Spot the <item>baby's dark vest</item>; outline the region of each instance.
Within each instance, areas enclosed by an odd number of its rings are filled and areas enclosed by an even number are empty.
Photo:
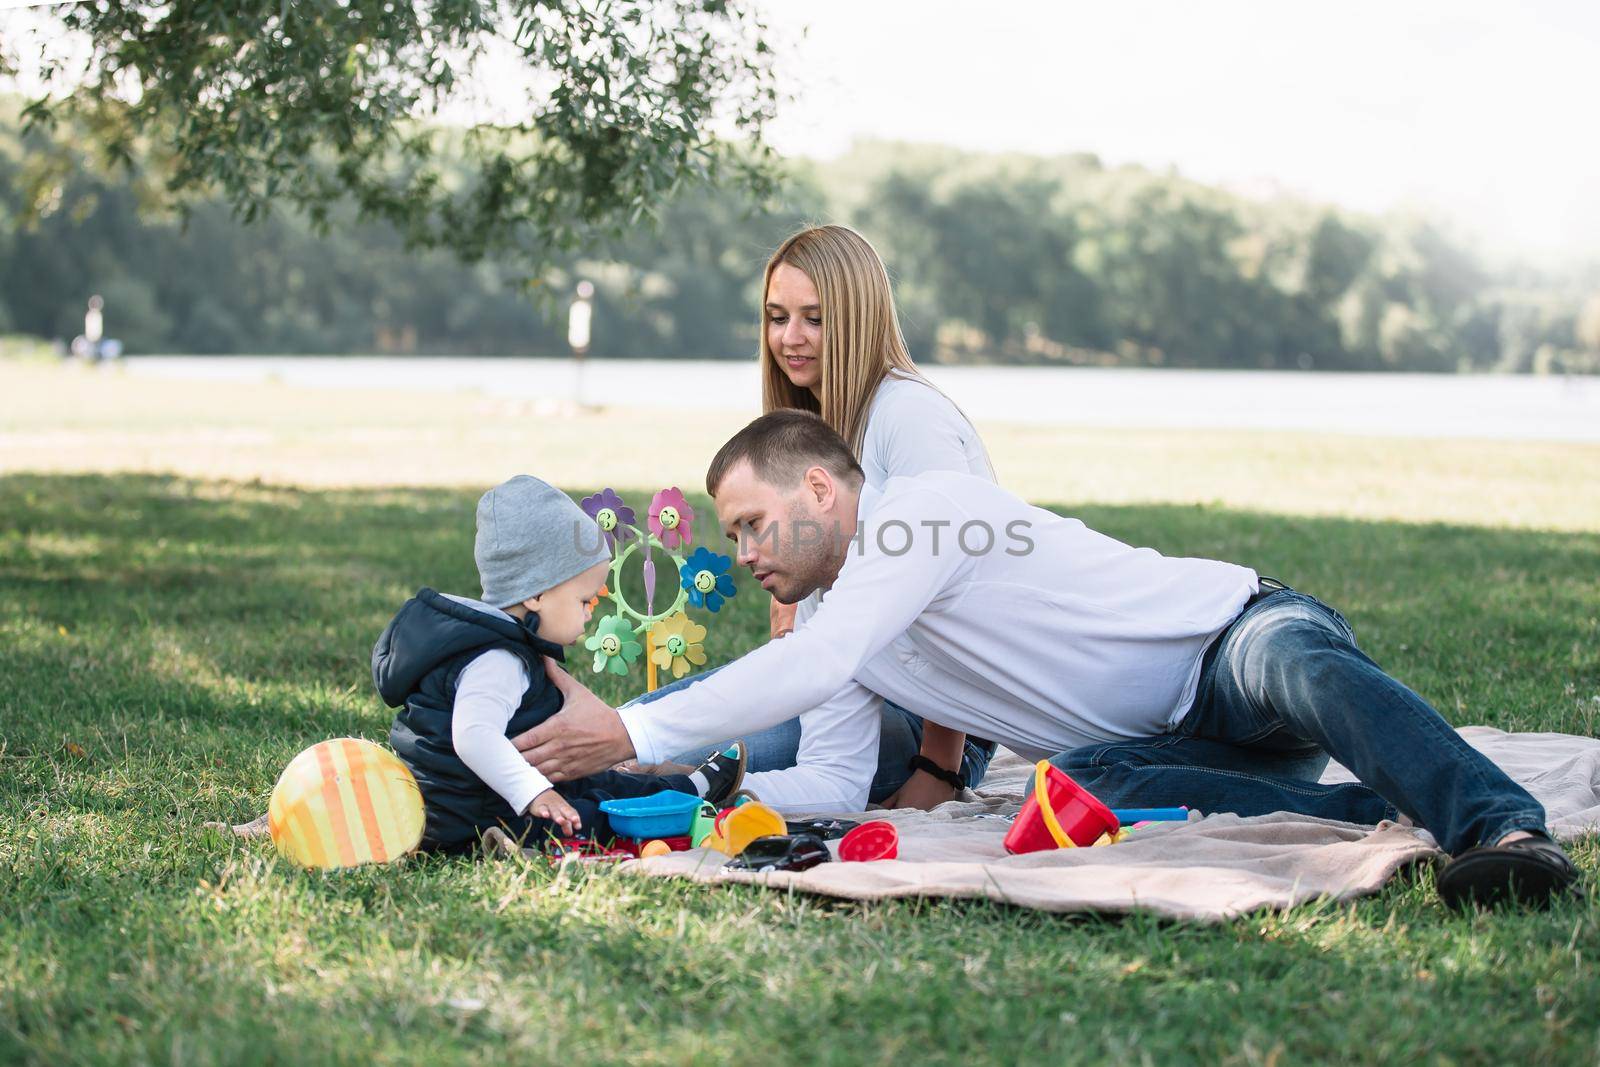
[[[374,678],[381,678],[380,657],[401,668],[379,681],[379,690],[393,704],[395,682],[404,684],[403,706],[391,724],[390,745],[416,776],[427,809],[423,848],[446,849],[468,845],[481,831],[518,816],[504,800],[477,777],[457,756],[452,741],[453,708],[461,671],[478,656],[498,648],[520,657],[531,681],[505,731],[508,737],[519,735],[553,716],[562,706],[561,694],[546,676],[542,656],[562,659],[563,648],[536,636],[537,616],[532,614],[521,624],[497,618],[424,589],[404,606],[374,648]]]

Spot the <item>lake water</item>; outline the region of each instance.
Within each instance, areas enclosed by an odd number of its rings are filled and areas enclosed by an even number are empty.
[[[1392,436],[1505,438],[1600,442],[1600,378],[1504,376],[1388,375],[1194,370],[935,366],[926,373],[976,421],[1129,428],[1281,429]],[[555,359],[325,357],[138,357],[125,360],[129,373],[162,377],[255,383],[274,381],[312,388],[453,391],[641,408],[758,411],[759,386],[755,362],[668,360],[588,360],[581,373],[572,361]]]

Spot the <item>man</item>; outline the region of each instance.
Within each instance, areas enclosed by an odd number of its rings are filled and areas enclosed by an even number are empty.
[[[1176,805],[1248,815],[1284,810],[1368,824],[1404,816],[1424,825],[1455,859],[1437,880],[1446,901],[1546,900],[1573,887],[1577,872],[1545,830],[1543,806],[1463,741],[1430,706],[1359,651],[1342,616],[1314,599],[1236,565],[1133,548],[1023,501],[981,478],[948,472],[891,480],[879,491],[866,486],[846,444],[816,417],[787,410],[758,418],[722,447],[706,475],[720,523],[763,588],[787,604],[824,589],[821,607],[797,632],[745,656],[687,690],[617,712],[550,665],[568,695],[566,710],[517,741],[526,758],[554,782],[593,772],[630,757],[653,763],[671,752],[808,713],[800,766],[751,783],[764,800],[787,807],[860,807],[875,763],[877,700],[886,698],[954,729],[995,739],[1029,758],[1050,757],[1111,806]],[[1366,783],[1324,786],[1316,782],[1331,753]]]

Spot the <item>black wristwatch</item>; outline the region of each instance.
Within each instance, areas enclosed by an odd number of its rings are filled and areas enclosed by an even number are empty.
[[[920,770],[943,782],[959,792],[965,787],[959,773],[947,770],[926,757],[919,753],[910,758],[907,768],[913,772]]]

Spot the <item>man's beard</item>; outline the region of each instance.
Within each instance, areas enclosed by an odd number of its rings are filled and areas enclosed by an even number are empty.
[[[837,576],[838,566],[830,531],[824,530],[819,534],[812,528],[819,524],[809,514],[800,502],[788,505],[782,536],[788,538],[789,552],[784,556],[782,569],[773,575],[777,580],[772,596],[785,606],[798,603],[819,589],[830,586]],[[801,546],[798,534],[804,528],[807,534],[806,543]]]

